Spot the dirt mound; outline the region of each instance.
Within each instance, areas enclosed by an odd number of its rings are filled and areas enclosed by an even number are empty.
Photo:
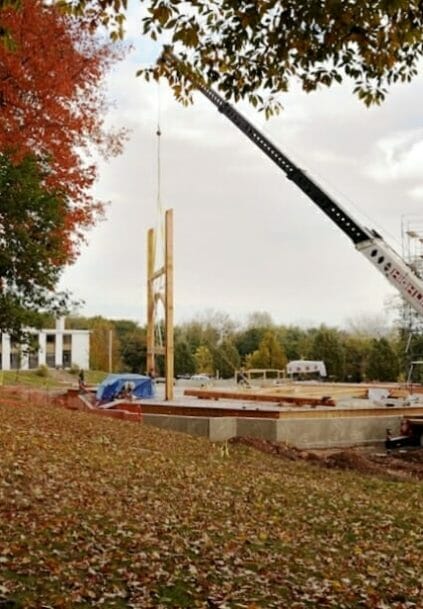
[[[403,450],[399,452],[387,453],[370,453],[359,448],[349,449],[338,449],[307,451],[298,449],[283,443],[269,441],[256,438],[244,437],[246,438],[233,438],[230,442],[234,444],[242,444],[253,448],[267,454],[272,454],[279,458],[295,461],[303,460],[311,462],[320,467],[331,469],[349,470],[358,472],[365,475],[374,475],[395,480],[402,480],[406,479],[423,480],[423,449]]]
[[[410,449],[410,450],[387,454],[386,456],[376,455],[371,455],[370,458],[372,462],[377,463],[384,467],[384,470],[389,473],[393,473],[398,476],[413,478],[420,480],[423,480],[423,449]]]
[[[372,462],[368,457],[353,450],[344,450],[330,454],[318,463],[328,468],[333,468],[345,470],[354,470],[361,473],[372,474],[379,474],[383,472],[384,468],[377,464]]]

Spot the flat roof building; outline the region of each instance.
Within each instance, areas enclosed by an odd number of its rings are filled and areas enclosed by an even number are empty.
[[[34,369],[44,365],[50,368],[70,368],[75,365],[82,369],[89,369],[89,338],[90,332],[86,330],[65,330],[65,319],[61,318],[56,321],[56,328],[30,331],[36,335],[36,347],[34,352],[25,353],[20,344],[12,341],[10,335],[2,332],[0,344],[0,369],[5,370],[19,369],[23,370]]]

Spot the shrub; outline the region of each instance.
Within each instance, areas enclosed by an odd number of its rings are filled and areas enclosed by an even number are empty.
[[[49,376],[49,371],[47,366],[45,365],[40,365],[36,371],[36,375],[41,377],[46,378]]]

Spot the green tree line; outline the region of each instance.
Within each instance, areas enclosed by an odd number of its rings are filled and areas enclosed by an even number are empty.
[[[379,329],[340,329],[326,325],[306,328],[294,325],[275,324],[267,313],[253,313],[244,325],[234,321],[224,313],[210,313],[175,326],[174,336],[175,350],[175,376],[205,373],[223,378],[233,377],[236,369],[267,368],[284,369],[288,361],[300,359],[324,360],[329,380],[341,382],[388,381],[405,380],[411,359],[423,359],[423,334],[413,336],[411,340],[407,332],[399,326],[381,333]],[[111,320],[99,316],[93,317],[74,316],[67,319],[67,328],[90,329],[90,368],[100,370],[109,370],[111,351],[113,371],[146,372],[146,328],[130,320]],[[157,375],[164,375],[164,363],[162,358],[157,358]]]

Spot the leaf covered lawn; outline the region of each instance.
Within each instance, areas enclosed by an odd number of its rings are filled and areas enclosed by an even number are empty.
[[[206,441],[141,425],[43,406],[0,406],[0,608],[166,608],[243,609],[273,608],[394,609],[423,608],[423,488],[420,482],[391,482],[351,472],[328,471],[306,463],[285,461],[241,445],[231,445],[228,456]]]

